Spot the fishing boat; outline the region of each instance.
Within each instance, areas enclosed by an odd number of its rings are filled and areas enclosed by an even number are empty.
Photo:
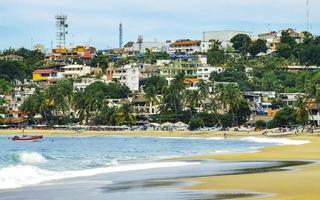
[[[43,139],[43,138],[42,134],[41,136],[31,136],[23,135],[22,137],[16,136],[15,136],[11,139],[14,141],[37,141]]]

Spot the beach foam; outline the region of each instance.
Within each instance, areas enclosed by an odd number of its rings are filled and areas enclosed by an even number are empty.
[[[180,167],[189,165],[193,165],[200,164],[199,162],[159,162],[155,163],[134,164],[93,169],[89,169],[76,171],[65,171],[61,172],[46,170],[40,168],[35,166],[25,165],[21,165],[11,166],[0,169],[0,189],[12,189],[31,185],[35,185],[41,183],[49,181],[71,178],[92,176],[100,174],[104,174],[108,173],[130,171],[152,169],[159,168]]]
[[[18,162],[24,164],[31,164],[29,165],[35,164],[46,163],[47,161],[47,160],[42,154],[35,152],[21,152],[16,155],[17,159]]]
[[[247,137],[239,139],[241,140],[253,142],[260,143],[272,143],[282,145],[301,145],[310,143],[310,141],[304,140],[295,140],[284,138],[269,138],[251,137]]]

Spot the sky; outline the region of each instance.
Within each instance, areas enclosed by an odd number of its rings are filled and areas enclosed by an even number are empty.
[[[119,47],[119,23],[123,23],[123,42],[137,41],[138,35],[143,35],[145,41],[160,41],[182,39],[186,38],[193,39],[202,39],[202,31],[235,30],[248,31],[254,33],[266,32],[291,27],[301,31],[306,30],[307,14],[306,0],[0,0],[0,49],[25,47],[30,49],[33,44],[43,44],[46,48],[55,47],[56,39],[55,15],[60,13],[68,16],[68,29],[67,44],[85,45],[89,44],[101,49]],[[320,0],[310,0],[310,22],[311,26],[310,33],[320,34],[320,14],[317,10],[320,6]]]

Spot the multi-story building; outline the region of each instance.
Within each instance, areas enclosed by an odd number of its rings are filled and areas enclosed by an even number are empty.
[[[170,63],[169,64],[162,67],[160,67],[160,76],[167,78],[171,78],[180,73],[184,73],[187,77],[196,77],[197,75],[197,68],[203,65],[201,63],[198,58],[198,57],[191,55],[185,54],[187,55],[174,55],[170,58],[172,59]]]
[[[199,40],[193,40],[185,39],[181,40],[178,40],[170,45],[169,53],[185,53],[190,54],[203,51],[202,50],[201,47],[201,41]]]
[[[112,69],[112,74],[108,73],[108,71],[110,72],[111,70],[107,70],[107,75],[108,79],[116,79],[121,83],[125,84],[131,91],[138,91],[139,89],[139,85],[140,71],[139,67],[137,67],[133,65],[125,65],[124,67],[118,68],[114,68]]]
[[[231,39],[235,36],[239,34],[245,34],[251,37],[252,33],[251,32],[241,31],[225,30],[227,31],[215,31],[203,32],[203,40],[204,42],[208,42],[212,40],[216,40],[220,41],[223,48],[225,48],[231,46],[232,46]],[[207,49],[209,47],[208,45]]]
[[[225,70],[224,69],[223,67],[216,67],[206,66],[202,66],[197,68],[197,78],[203,80],[208,81],[210,77],[210,74],[213,72],[221,73]]]
[[[316,100],[312,100],[310,103],[309,108],[310,112],[309,117],[309,121],[311,125],[316,126],[320,126],[320,102],[319,104]]]
[[[91,73],[93,69],[89,66],[84,65],[80,65],[74,64],[76,65],[68,65],[61,68],[61,72],[60,73],[63,79],[64,78],[75,78],[88,75],[91,74]]]

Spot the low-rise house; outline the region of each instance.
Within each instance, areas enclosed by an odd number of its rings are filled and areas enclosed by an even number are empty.
[[[144,64],[140,66],[140,79],[144,79],[149,78],[153,76],[158,76],[160,75],[160,71],[158,66],[154,65]]]
[[[186,85],[186,89],[189,90],[196,90],[198,89],[197,84],[199,81],[199,79],[197,78],[186,78],[184,81],[184,82]]]
[[[276,92],[272,91],[253,91],[251,92],[245,92],[243,95],[245,99],[249,102],[249,106],[250,105],[254,116],[259,115],[266,115],[270,117],[273,117],[275,114],[277,109],[274,109],[272,106],[272,99],[275,99],[276,97]]]
[[[295,72],[308,71],[312,71],[319,70],[320,68],[319,66],[304,66],[299,65],[295,66],[289,66],[283,67],[286,69],[291,72]]]
[[[46,82],[54,80],[61,78],[62,78],[55,69],[38,69],[33,72],[32,80],[35,82]]]
[[[106,80],[94,78],[81,78],[81,79],[77,81],[77,80],[73,83],[73,87],[74,91],[84,91],[86,87],[87,87],[92,84],[96,82],[102,82],[107,83],[111,82]]]
[[[288,106],[294,106],[295,103],[298,99],[300,95],[302,97],[306,95],[303,93],[280,93],[277,95],[279,99],[280,99]]]
[[[0,57],[0,60],[11,61],[22,61],[23,59],[23,57],[18,55],[12,54],[8,54],[10,55],[5,55]]]

